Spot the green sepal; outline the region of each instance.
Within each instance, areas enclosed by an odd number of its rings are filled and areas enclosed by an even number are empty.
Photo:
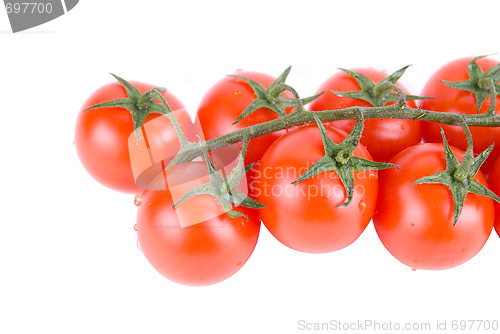
[[[403,75],[410,65],[408,65],[394,72],[390,75],[382,80],[380,81],[383,82],[389,82],[393,84],[395,84]]]
[[[413,184],[441,184],[447,186],[452,194],[454,209],[454,226],[457,222],[462,210],[465,199],[468,193],[472,193],[488,197],[500,203],[500,197],[483,185],[473,179],[491,152],[493,148],[493,144],[479,155],[474,157],[472,151],[473,149],[470,131],[465,124],[464,129],[467,128],[466,133],[468,140],[468,146],[461,163],[458,162],[449,145],[442,127],[441,132],[446,160],[446,170],[432,175],[423,177],[415,181]]]
[[[303,98],[301,99],[301,103],[304,105],[308,104],[315,100],[323,94],[325,92],[321,92],[321,93],[305,98]]]
[[[175,208],[178,205],[186,200],[195,196],[202,195],[210,195],[215,196],[214,193],[213,185],[211,183],[207,183],[199,186],[188,191],[171,207]]]
[[[488,157],[492,151],[494,147],[495,143],[492,143],[487,149],[479,154],[474,160],[471,166],[471,173],[472,175],[476,175],[482,165]]]
[[[313,177],[324,172],[329,171],[336,171],[337,167],[337,162],[332,157],[325,155],[314,163],[311,167],[306,170],[298,179],[292,182],[292,184],[298,183]]]
[[[138,143],[139,144],[142,127],[147,117],[151,114],[166,114],[171,113],[171,110],[163,96],[160,94],[166,89],[162,87],[157,87],[150,90],[143,94],[134,86],[130,83],[122,78],[114,74],[110,74],[124,87],[128,98],[121,98],[94,105],[85,109],[84,112],[88,110],[109,107],[119,107],[130,111],[132,116],[134,132]],[[160,100],[163,104],[157,104],[156,100]]]
[[[290,86],[285,83],[291,69],[290,65],[267,89],[253,80],[242,76],[234,75],[230,75],[231,77],[238,78],[245,81],[253,90],[257,98],[251,102],[242,112],[233,124],[237,123],[255,111],[261,108],[266,108],[271,110],[276,113],[281,117],[287,116],[285,109],[291,107],[297,107],[297,110],[302,110],[303,106],[311,102],[320,96],[321,94],[302,99],[298,95],[296,91]],[[291,91],[295,98],[288,98],[281,95],[286,91]]]
[[[376,162],[357,157],[352,155],[360,140],[363,128],[364,119],[361,112],[359,112],[358,120],[351,132],[341,143],[337,144],[327,136],[327,132],[323,124],[317,115],[312,113],[320,132],[324,148],[325,155],[319,159],[296,180],[291,183],[294,184],[306,180],[324,172],[331,171],[336,172],[344,187],[348,199],[337,207],[347,206],[351,203],[354,192],[354,172],[359,171],[386,169],[399,166],[389,163]]]
[[[477,65],[476,61],[481,58],[488,57],[485,55],[473,58],[468,65],[468,71],[469,79],[463,81],[453,82],[441,80],[442,83],[450,87],[460,90],[471,92],[475,95],[477,113],[485,101],[492,93],[492,88],[495,93],[500,92],[500,86],[498,83],[500,80],[500,64],[496,65],[485,72]],[[489,87],[492,83],[487,83],[490,78],[494,87]]]
[[[354,175],[352,170],[345,168],[338,168],[334,171],[336,171],[345,189],[347,196],[347,201],[339,205],[338,207],[346,207],[351,203],[354,192]]]
[[[132,112],[135,111],[136,107],[134,102],[128,98],[119,98],[121,99],[117,99],[97,104],[87,108],[83,110],[84,112],[88,110],[101,108],[108,107],[119,107],[124,108]]]
[[[233,205],[246,207],[255,209],[266,208],[263,204],[259,203],[237,189],[242,179],[248,171],[253,165],[244,166],[244,161],[249,138],[246,137],[243,142],[242,150],[240,154],[238,163],[231,171],[227,177],[223,177],[219,172],[213,163],[210,157],[206,146],[200,138],[200,144],[202,148],[204,159],[208,169],[210,182],[199,186],[189,191],[180,198],[173,206],[174,208],[184,201],[198,195],[210,195],[216,198],[218,202],[229,217],[234,218],[243,216],[248,221],[247,216],[240,212],[233,210]]]
[[[148,105],[148,110],[149,114],[159,114],[166,115],[170,113],[170,112],[166,110],[166,108],[162,105],[155,103]]]
[[[231,218],[235,218],[244,217],[248,222],[248,216],[241,212],[233,210],[230,210],[226,212],[229,217]]]
[[[142,94],[137,88],[127,81],[120,77],[112,73],[110,73],[124,88],[129,99],[133,100],[134,101],[138,101]]]
[[[277,86],[281,84],[285,83],[286,80],[291,70],[291,66],[289,66],[280,74],[274,82],[270,84],[267,90],[270,91],[272,90]]]
[[[235,190],[232,194],[236,201],[240,205],[249,208],[255,209],[259,209],[266,208],[266,206],[243,193],[239,191]]]
[[[319,93],[319,94],[305,98],[301,98],[298,103],[297,99],[288,98],[284,97],[280,97],[280,102],[282,107],[286,108],[291,107],[299,107],[308,104],[316,99],[324,93],[324,92]]]
[[[340,96],[363,100],[375,107],[381,107],[391,102],[395,102],[401,100],[402,96],[392,92],[396,83],[404,73],[409,66],[408,65],[396,71],[387,77],[376,83],[364,75],[348,69],[338,68],[354,78],[360,87],[359,91],[344,92],[329,90],[333,93]],[[405,100],[412,100],[429,99],[429,97],[418,96],[414,95],[408,95],[404,95]]]
[[[361,158],[355,156],[351,156],[349,160],[348,165],[351,169],[353,171],[358,171],[377,170],[386,169],[396,167],[394,168],[399,168],[399,166],[395,164],[389,163],[379,162]]]
[[[279,115],[281,117],[285,116],[286,114],[285,109],[284,111],[285,106],[282,105],[272,104],[265,100],[260,100],[262,99],[257,98],[241,113],[237,119],[233,124],[236,124],[256,110],[263,108],[267,108],[273,111]]]

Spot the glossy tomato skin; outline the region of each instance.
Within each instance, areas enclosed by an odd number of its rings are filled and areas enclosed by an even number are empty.
[[[378,182],[376,171],[355,172],[354,195],[351,204],[346,207],[336,207],[345,202],[347,198],[343,185],[335,172],[324,172],[314,177],[296,184],[291,184],[316,161],[325,154],[319,130],[315,124],[299,128],[286,134],[274,142],[264,155],[262,159],[254,168],[253,178],[250,182],[250,189],[254,197],[268,207],[258,210],[264,224],[277,240],[290,248],[306,253],[324,253],[339,250],[353,243],[365,229],[372,217],[376,203]],[[328,137],[338,143],[348,135],[344,131],[327,126]],[[367,159],[371,159],[367,149],[358,145],[353,155]]]
[[[206,139],[210,139],[216,137],[253,125],[265,122],[280,117],[276,113],[266,108],[261,108],[253,112],[236,124],[231,124],[237,120],[240,115],[254,100],[256,96],[252,88],[243,79],[227,76],[214,84],[206,93],[201,100],[197,113],[195,122],[197,126],[201,131]],[[278,138],[286,132],[283,130],[266,135],[250,140],[245,161],[248,164],[259,161],[266,149]],[[275,78],[267,74],[256,72],[237,70],[234,75],[248,78],[257,82],[266,88],[274,82]],[[292,109],[285,109],[288,114]],[[285,95],[291,98],[291,95],[287,94]]]
[[[118,83],[111,83],[101,87],[91,94],[84,103],[76,121],[75,137],[74,141],[79,158],[85,168],[92,177],[105,186],[120,192],[137,194],[144,190],[137,186],[132,171],[131,161],[129,153],[129,138],[134,129],[131,113],[127,110],[122,108],[102,108],[83,111],[87,108],[96,104],[120,98],[127,98],[126,90]],[[174,131],[168,120],[160,120],[166,125],[159,130],[142,133],[156,150],[164,150],[165,158],[173,156],[179,148],[179,143]],[[183,104],[172,94],[166,91],[162,93],[171,107],[183,129],[188,133],[194,132],[194,127],[187,112],[183,108]],[[143,93],[156,86],[138,82],[131,83]],[[146,123],[158,117],[160,115],[151,115],[147,117]]]
[[[500,158],[499,156],[492,166],[491,171],[488,178],[488,184],[493,192],[500,196]],[[497,234],[500,236],[500,204],[495,201],[495,222],[494,226]]]
[[[228,278],[237,272],[247,261],[256,246],[260,229],[260,222],[257,212],[251,209],[240,207],[234,209],[248,215],[248,221],[243,217],[231,218],[223,212],[215,198],[208,195],[201,195],[188,199],[172,210],[174,192],[171,177],[178,180],[177,184],[186,185],[184,191],[207,182],[205,162],[193,162],[174,167],[168,171],[169,189],[147,190],[143,193],[137,216],[137,229],[139,244],[145,256],[149,262],[158,272],[171,281],[184,285],[195,286],[204,286],[218,283]]]
[[[420,142],[422,137],[420,121],[393,119],[369,119],[365,120],[365,128],[361,142],[368,150],[375,161],[380,161],[387,162],[397,153],[405,148],[416,144]],[[309,105],[309,109],[315,111],[341,109],[355,106],[366,107],[373,107],[370,103],[363,100],[346,97],[340,97],[329,90],[346,92],[360,90],[360,86],[353,77],[342,71],[328,78],[317,90],[317,94],[324,92],[320,97],[315,100]],[[352,70],[366,76],[376,83],[388,76],[385,71],[378,70],[371,68],[361,68]],[[333,122],[330,124],[347,132],[351,132],[356,120],[342,120]],[[413,100],[406,103],[411,107],[417,107]],[[396,85],[404,90],[400,84]]]
[[[437,70],[428,80],[424,86],[421,95],[435,97],[432,99],[422,100],[420,103],[423,109],[441,112],[468,114],[477,114],[476,100],[473,93],[452,88],[442,83],[441,80],[455,82],[469,79],[467,69],[472,57],[467,57],[454,60],[447,63]],[[424,141],[429,142],[441,143],[440,125],[444,130],[450,145],[465,151],[468,143],[462,127],[446,125],[432,122],[423,122],[422,127]],[[474,144],[474,153],[479,154],[490,146],[492,142],[500,142],[500,128],[474,127],[470,127]],[[492,163],[500,154],[500,148],[497,144],[482,168],[486,174],[491,167]],[[485,71],[499,63],[497,61],[487,58],[481,58],[475,62]],[[479,113],[484,113],[488,110],[490,102],[489,96],[480,108]],[[496,114],[500,116],[500,96],[497,96]]]
[[[493,201],[483,196],[468,193],[461,214],[454,227],[454,213],[452,196],[448,187],[438,184],[413,184],[418,178],[444,171],[446,164],[443,144],[426,143],[408,148],[396,155],[390,162],[398,165],[400,169],[387,169],[379,172],[379,195],[376,212],[373,220],[376,231],[385,248],[397,259],[404,264],[415,269],[440,270],[455,267],[467,261],[477,254],[488,239],[493,227],[494,209]],[[480,171],[474,179],[485,186],[487,182]],[[463,156],[463,151],[451,148],[460,162]]]

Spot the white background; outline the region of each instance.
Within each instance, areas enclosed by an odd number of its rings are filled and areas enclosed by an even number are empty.
[[[1,151],[0,174],[0,333],[300,333],[299,321],[314,322],[373,320],[382,323],[429,322],[434,330],[438,321],[446,321],[450,333],[452,320],[499,320],[500,240],[494,233],[478,256],[464,265],[448,271],[412,271],[393,258],[379,242],[371,224],[353,245],[335,253],[320,255],[300,254],[279,244],[264,228],[253,256],[237,275],[218,285],[196,289],[171,283],[155,272],[137,248],[133,196],[116,193],[95,183],[80,165],[73,144],[74,123],[82,103],[93,90],[111,80],[110,71],[125,78],[166,86],[194,113],[203,94],[217,80],[239,68],[264,72],[277,76],[289,65],[294,66],[288,80],[304,97],[313,94],[318,86],[338,68],[371,66],[392,71],[413,63],[401,81],[412,93],[418,94],[429,75],[444,63],[455,58],[500,52],[498,29],[499,2],[419,1],[243,1],[155,1],[83,0],[63,17],[25,32],[12,34],[4,9],[0,9],[0,147]]]

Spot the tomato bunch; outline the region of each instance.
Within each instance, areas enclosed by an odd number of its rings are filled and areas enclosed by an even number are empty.
[[[449,269],[468,261],[482,249],[494,227],[500,236],[500,147],[493,146],[500,138],[500,126],[468,126],[466,121],[497,120],[500,115],[500,65],[495,60],[485,57],[454,59],[435,72],[422,89],[421,96],[409,95],[398,82],[407,66],[391,74],[372,68],[341,69],[317,87],[315,96],[302,98],[286,81],[290,68],[276,78],[264,73],[239,71],[216,82],[202,99],[193,121],[180,100],[163,88],[115,77],[118,82],[99,87],[84,103],[76,121],[75,146],[82,164],[93,178],[111,189],[136,195],[138,241],[147,260],[158,272],[170,280],[184,285],[206,285],[218,283],[232,276],[248,261],[258,242],[261,224],[283,245],[300,252],[325,253],[339,250],[352,244],[372,221],[382,245],[400,262],[413,269]]]

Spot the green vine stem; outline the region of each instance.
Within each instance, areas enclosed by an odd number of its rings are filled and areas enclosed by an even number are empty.
[[[360,111],[364,119],[376,119],[389,118],[419,120],[435,122],[449,125],[462,126],[462,124],[458,119],[462,118],[464,123],[470,126],[493,127],[500,127],[500,117],[494,113],[476,114],[467,114],[447,113],[425,110],[418,108],[410,108],[403,99],[397,103],[392,105],[380,107],[353,107],[335,110],[319,111],[314,113],[323,122],[329,122],[339,120],[354,119],[358,119]],[[215,150],[228,145],[240,142],[246,137],[250,139],[256,138],[271,133],[293,127],[316,122],[313,113],[301,110],[287,115],[277,119],[244,128],[219,137],[214,138],[206,141],[206,148],[210,151]],[[184,153],[177,159],[175,165],[189,161],[203,154],[202,149],[198,147]]]

